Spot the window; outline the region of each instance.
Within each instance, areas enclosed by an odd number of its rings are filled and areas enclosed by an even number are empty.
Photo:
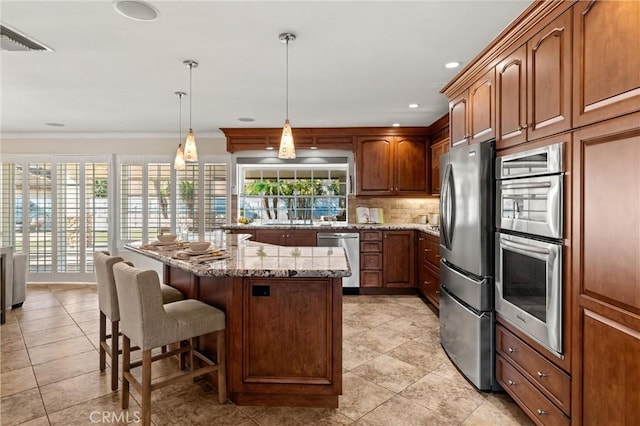
[[[91,157],[71,159],[63,156],[54,156],[44,160],[29,158],[0,164],[1,174],[0,197],[2,201],[0,228],[2,232],[2,244],[13,246],[16,252],[27,252],[29,257],[29,280],[34,281],[60,278],[84,281],[93,278],[92,252],[96,250],[106,250],[108,246],[108,203],[109,161]]]
[[[189,235],[185,238],[194,239],[202,236],[227,222],[227,164],[208,162],[187,164],[185,170],[175,171],[172,163],[155,161],[144,159],[124,159],[120,165],[120,210],[120,239],[123,243],[140,240],[154,240],[159,233],[179,232],[183,231]]]
[[[323,219],[342,221],[347,221],[348,164],[304,164],[242,164],[239,159],[238,172],[238,217],[240,221],[249,222],[276,223],[282,222],[291,223],[308,223]]]
[[[115,250],[126,242],[146,239],[153,240],[160,232],[174,232],[182,220],[188,227],[191,239],[203,237],[227,221],[228,165],[223,162],[204,162],[188,165],[186,170],[176,173],[169,158],[155,159],[142,157],[121,159],[117,167],[113,165],[115,156],[96,156],[76,157],[56,155],[52,156],[4,156],[0,168],[0,243],[5,246],[13,246],[16,252],[29,253],[29,281],[94,281],[93,252],[100,250]],[[113,171],[118,172],[115,180]]]

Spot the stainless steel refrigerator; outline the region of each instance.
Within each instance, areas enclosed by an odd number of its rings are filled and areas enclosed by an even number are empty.
[[[493,141],[454,148],[440,159],[441,194],[440,199],[440,246],[442,255],[440,273],[441,284],[440,301],[440,342],[449,357],[468,380],[481,390],[500,389],[495,379],[494,340],[495,321],[493,295],[493,210],[494,202],[493,167],[495,155],[494,145]]]

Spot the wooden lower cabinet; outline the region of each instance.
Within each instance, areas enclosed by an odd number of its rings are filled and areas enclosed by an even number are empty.
[[[361,231],[360,236],[360,288],[415,288],[415,231]]]
[[[385,287],[415,287],[414,271],[415,269],[415,232],[411,231],[384,231],[383,250],[383,274]]]
[[[558,426],[571,425],[570,419],[546,397],[513,366],[502,356],[499,353],[496,357],[496,374],[497,380],[500,384],[527,414],[532,419],[539,425]]]
[[[418,235],[418,260],[419,264],[418,269],[418,289],[424,297],[432,303],[435,307],[439,309],[440,286],[439,273],[439,263],[440,259],[439,250],[439,238],[421,231]]]
[[[316,240],[317,232],[313,230],[295,229],[283,227],[283,229],[259,229],[255,231],[255,241],[284,246],[316,246],[317,244]]]
[[[422,295],[428,300],[437,308],[439,309],[439,297],[440,293],[439,284],[440,284],[439,277],[439,271],[433,268],[433,266],[428,263],[422,262],[420,267],[418,283],[418,288]]]
[[[523,377],[566,414],[570,415],[570,397],[571,377],[505,328],[499,324],[496,327],[496,350],[498,354],[510,362]]]

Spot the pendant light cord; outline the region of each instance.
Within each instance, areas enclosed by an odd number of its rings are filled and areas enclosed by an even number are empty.
[[[192,92],[193,94],[192,87],[192,74],[193,64],[189,64],[190,74],[190,85],[189,89],[190,103],[190,116],[189,127],[191,130],[192,126],[192,101],[193,97]]]
[[[181,100],[183,95],[182,93],[178,93],[179,101],[179,142],[180,145],[182,141],[181,132],[181,116],[182,118],[181,107],[182,103]]]
[[[289,80],[288,76],[289,72],[289,57],[288,50],[289,40],[287,37],[286,42],[286,118],[287,120],[289,118],[288,111],[289,89]]]

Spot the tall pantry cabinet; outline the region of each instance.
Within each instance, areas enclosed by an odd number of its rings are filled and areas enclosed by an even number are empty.
[[[596,1],[581,1],[574,7],[573,118],[573,170],[574,176],[572,285],[574,294],[574,336],[573,417],[575,424],[594,425],[612,424],[621,425],[637,424],[640,413],[640,114],[640,14],[640,2]]]

